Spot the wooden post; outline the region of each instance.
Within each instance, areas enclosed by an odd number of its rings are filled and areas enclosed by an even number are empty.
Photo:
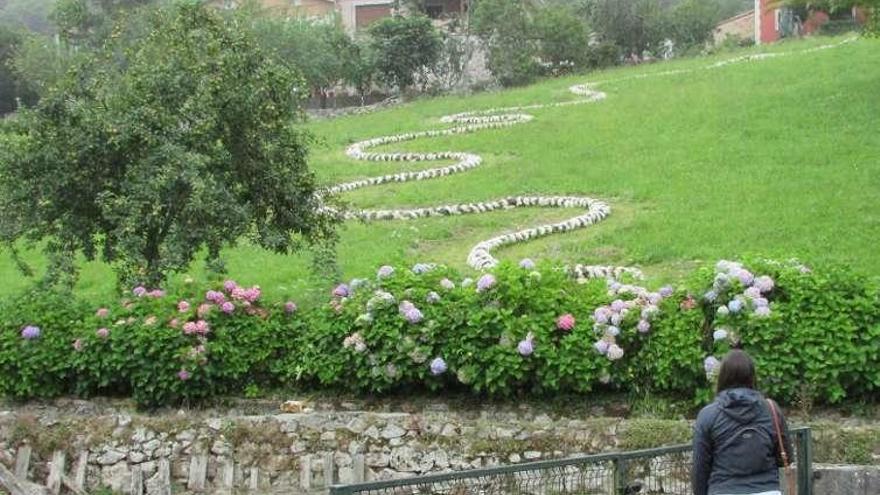
[[[256,492],[259,488],[259,467],[251,467],[249,470],[250,475],[249,476],[249,488],[251,492]]]
[[[158,482],[159,490],[158,495],[171,495],[171,486],[170,461],[164,457],[159,459],[158,470]]]
[[[192,456],[190,466],[189,477],[187,486],[189,490],[199,492],[201,492],[205,490],[207,472],[207,466],[208,456],[202,453],[197,453]]]
[[[365,456],[362,454],[357,454],[353,456],[352,463],[353,478],[353,483],[361,483],[365,481]]]
[[[222,492],[232,494],[234,486],[234,461],[231,459],[224,459],[222,464],[219,483],[222,487]]]
[[[131,480],[131,495],[143,495],[144,491],[143,476],[143,472],[140,466],[136,465],[132,467]]]
[[[335,462],[333,453],[328,453],[324,455],[323,465],[324,475],[324,486],[328,488],[334,484],[334,480]]]
[[[52,455],[52,459],[50,462],[50,468],[46,484],[50,492],[54,495],[59,495],[61,490],[61,479],[64,473],[66,458],[66,454],[62,451],[55,451]]]
[[[23,480],[19,479],[0,462],[0,486],[6,489],[10,495],[33,495],[40,492],[32,488],[30,484]]]
[[[84,451],[79,454],[79,457],[77,463],[74,469],[73,485],[79,489],[84,489],[85,485],[88,462],[88,451]]]
[[[30,461],[32,450],[29,445],[23,445],[18,448],[15,465],[14,476],[22,480],[26,480],[28,475]]]
[[[307,490],[311,490],[311,455],[306,455],[300,458],[300,485],[302,489]]]

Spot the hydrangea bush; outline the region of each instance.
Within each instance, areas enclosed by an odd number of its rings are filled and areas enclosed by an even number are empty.
[[[808,399],[832,404],[849,396],[874,397],[880,384],[880,358],[875,343],[880,335],[880,292],[875,281],[834,266],[810,270],[799,263],[752,260],[742,263],[725,261],[696,271],[679,286],[647,289],[627,280],[574,277],[559,264],[527,261],[504,264],[471,280],[446,267],[424,263],[411,267],[383,266],[370,276],[329,287],[325,305],[300,309],[294,301],[267,304],[260,287],[243,287],[231,280],[208,288],[186,284],[165,290],[138,286],[119,301],[94,308],[66,294],[32,292],[0,303],[0,394],[17,398],[46,397],[68,394],[130,396],[143,406],[159,406],[277,387],[326,388],[362,393],[425,389],[461,389],[492,396],[589,392],[601,388],[666,394],[703,400],[710,394],[720,358],[735,344],[755,355],[761,387],[780,400]]]

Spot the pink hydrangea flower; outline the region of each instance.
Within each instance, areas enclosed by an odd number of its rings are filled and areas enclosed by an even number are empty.
[[[106,328],[99,328],[96,332],[97,337],[104,339],[108,338],[110,333],[110,331]]]
[[[147,290],[144,286],[139,286],[134,288],[132,292],[134,296],[139,297],[143,297],[147,294]]]
[[[178,378],[182,381],[186,381],[190,379],[191,375],[190,375],[189,371],[185,370],[186,369],[182,369],[177,373]]]
[[[297,310],[297,305],[292,301],[287,301],[284,306],[284,310],[286,314],[292,314],[296,312]]]
[[[226,314],[231,314],[233,313],[235,309],[235,305],[231,302],[227,301],[222,304],[220,310]]]
[[[180,301],[177,306],[179,312],[184,313],[189,311],[190,309],[190,305],[187,301],[183,300],[185,301]]]
[[[205,335],[210,332],[210,328],[208,323],[204,320],[198,320],[195,324],[195,331],[200,335]]]
[[[105,318],[109,316],[109,310],[106,308],[99,308],[96,312],[96,316],[99,318]]]
[[[557,320],[556,324],[558,329],[565,331],[570,331],[574,328],[575,324],[575,318],[570,314],[561,315]]]
[[[179,324],[179,320],[176,318],[173,319],[169,321],[169,325],[170,327],[175,329],[178,328]]]
[[[230,293],[239,286],[237,284],[235,281],[231,280],[226,280],[223,285],[224,289],[227,293]]]
[[[195,334],[197,331],[196,323],[191,321],[184,323],[183,327],[182,329],[184,334],[189,335]]]
[[[83,346],[81,339],[77,339],[73,342],[72,346],[74,350],[78,352],[82,350]]]
[[[203,319],[208,315],[209,315],[213,307],[209,304],[202,304],[200,305],[199,305],[196,312],[198,317]]]

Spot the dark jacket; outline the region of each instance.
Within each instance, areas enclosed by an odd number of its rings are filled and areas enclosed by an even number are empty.
[[[713,402],[700,411],[694,428],[692,485],[694,495],[728,495],[758,493],[780,489],[778,468],[782,465],[777,439],[769,406],[761,393],[751,389],[738,388],[721,391]],[[793,456],[788,431],[781,409],[777,406],[786,451],[791,462]]]

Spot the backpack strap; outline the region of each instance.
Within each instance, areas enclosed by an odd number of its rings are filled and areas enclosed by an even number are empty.
[[[775,404],[771,399],[766,399],[767,403],[769,407],[774,426],[780,454],[784,467],[789,469],[790,465],[788,456],[783,443],[781,427],[778,413]]]

